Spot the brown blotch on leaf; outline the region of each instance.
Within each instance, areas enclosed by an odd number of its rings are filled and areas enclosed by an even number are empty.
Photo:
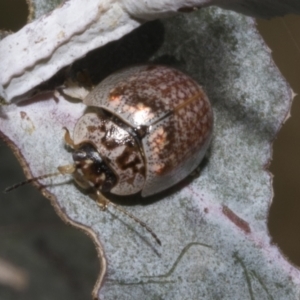
[[[231,209],[224,205],[223,205],[222,209],[222,213],[232,222],[238,227],[246,233],[248,234],[251,233],[251,229],[248,222],[247,222],[234,213]]]
[[[22,111],[20,113],[21,118],[24,119],[28,116],[27,115],[26,112]]]

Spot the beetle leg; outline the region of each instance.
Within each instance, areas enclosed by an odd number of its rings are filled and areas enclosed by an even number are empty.
[[[108,204],[110,201],[106,198],[98,191],[96,193],[96,199],[95,199],[98,205],[103,211],[107,209]]]
[[[57,168],[62,175],[68,174],[72,174],[74,173],[76,169],[75,165],[71,164],[67,165],[57,167]]]
[[[73,139],[71,137],[69,130],[65,127],[63,128],[65,131],[64,139],[66,144],[73,149],[75,148],[75,145]]]
[[[161,242],[157,235],[156,235],[148,225],[133,215],[126,210],[112,202],[105,197],[99,192],[101,191],[96,191],[96,200],[98,205],[102,210],[106,210],[106,209],[108,206],[109,205],[113,206],[115,209],[121,212],[127,216],[132,219],[139,224],[149,232],[159,245],[161,245]]]
[[[198,178],[200,176],[202,169],[199,165],[195,170],[191,172],[189,176],[194,179],[194,178]]]

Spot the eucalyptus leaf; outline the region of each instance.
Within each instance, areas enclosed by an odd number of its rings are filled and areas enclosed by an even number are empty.
[[[274,64],[269,50],[257,32],[254,19],[217,8],[207,8],[196,12],[146,24],[114,44],[103,50],[104,59],[98,58],[104,69],[106,63],[114,64],[111,69],[133,63],[150,61],[172,65],[189,74],[203,86],[212,103],[215,119],[213,139],[199,175],[188,179],[165,193],[150,198],[130,197],[124,200],[124,208],[148,224],[160,238],[162,246],[158,246],[148,233],[132,220],[109,207],[108,211],[101,211],[94,201],[77,188],[69,177],[60,177],[44,180],[42,192],[50,199],[63,219],[87,231],[94,240],[101,258],[101,273],[93,294],[100,299],[294,299],[299,297],[299,271],[284,258],[276,246],[272,245],[267,226],[268,211],[272,200],[272,178],[266,169],[272,154],[271,148],[272,142],[289,112],[292,92]],[[64,126],[72,132],[76,122],[85,110],[84,104],[66,100],[62,95],[49,93],[26,101],[21,105],[1,106],[0,128],[23,162],[27,176],[37,176],[55,171],[57,166],[71,163],[71,154],[63,144]],[[149,37],[161,37],[150,50],[144,39],[145,35]],[[83,65],[79,62],[73,66],[75,70]]]

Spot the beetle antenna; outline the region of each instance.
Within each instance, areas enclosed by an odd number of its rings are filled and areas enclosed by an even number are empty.
[[[22,186],[30,183],[35,182],[39,180],[51,177],[54,177],[67,174],[71,174],[74,173],[75,169],[75,166],[73,165],[65,165],[67,166],[62,166],[58,167],[59,172],[51,173],[47,174],[31,178],[27,180],[20,182],[9,187],[4,190],[4,193],[7,193]]]
[[[109,201],[109,204],[115,208],[117,210],[128,216],[128,217],[132,219],[143,227],[149,232],[159,245],[161,245],[161,241],[160,240],[157,236],[148,225],[130,213],[114,203]]]
[[[104,210],[105,210],[108,204],[109,205],[110,205],[127,216],[132,219],[137,223],[147,230],[152,236],[159,245],[161,245],[161,242],[159,238],[158,237],[148,225],[118,205],[117,205],[109,200],[97,191],[97,203],[103,211]]]
[[[50,177],[54,177],[56,176],[63,175],[59,172],[54,172],[56,173],[52,173],[36,177],[20,182],[9,187],[4,190],[5,193],[9,192],[22,186],[36,181]]]

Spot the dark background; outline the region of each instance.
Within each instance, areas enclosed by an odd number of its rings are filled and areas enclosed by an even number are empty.
[[[275,194],[270,212],[269,221],[269,229],[274,242],[278,244],[283,253],[294,263],[300,266],[300,236],[299,232],[300,224],[300,109],[299,96],[294,97],[291,113],[291,117],[286,121],[274,143],[273,151],[273,160],[271,164],[270,169],[274,176],[273,186]],[[271,49],[274,60],[280,70],[291,86],[295,93],[300,93],[300,16],[290,15],[283,18],[276,18],[269,21],[265,20],[257,20],[259,30],[268,45]]]

